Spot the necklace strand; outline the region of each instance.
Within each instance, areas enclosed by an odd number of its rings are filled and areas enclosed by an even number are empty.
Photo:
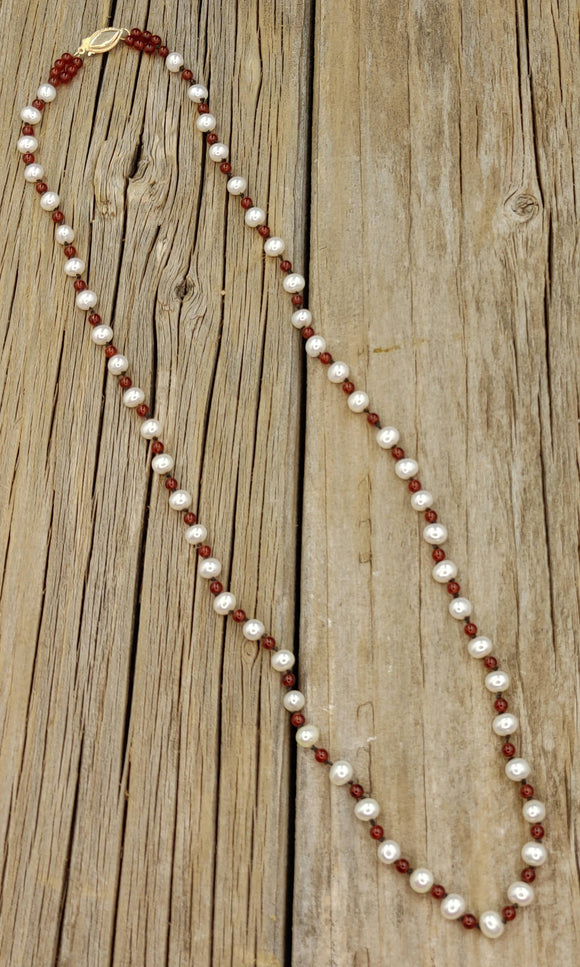
[[[369,824],[370,838],[376,842],[378,859],[406,876],[411,889],[440,901],[441,915],[492,938],[500,937],[507,923],[515,919],[517,909],[533,902],[536,870],[548,857],[543,841],[545,805],[534,797],[534,789],[528,780],[531,769],[527,759],[517,756],[512,736],[519,726],[518,718],[509,710],[504,694],[510,684],[510,674],[498,667],[491,640],[473,624],[471,601],[462,595],[456,567],[440,546],[447,541],[447,529],[432,508],[433,498],[418,479],[419,465],[399,446],[400,434],[395,427],[382,424],[377,413],[370,411],[368,394],[354,386],[347,363],[334,360],[323,337],[312,327],[312,314],[304,305],[305,279],[285,256],[285,241],[271,233],[265,212],[247,194],[247,178],[232,173],[228,146],[220,141],[215,129],[217,122],[208,105],[208,89],[195,81],[181,54],[169,50],[159,37],[141,29],[111,28],[100,29],[84,41],[75,56],[65,51],[52,65],[48,82],[40,84],[36,98],[19,112],[23,125],[17,146],[23,158],[25,181],[35,184],[43,211],[52,212],[56,241],[64,247],[64,273],[73,279],[76,307],[86,312],[94,344],[103,346],[109,372],[118,378],[124,404],[142,419],[140,434],[151,443],[151,468],[165,483],[171,508],[183,515],[186,541],[197,548],[199,575],[207,580],[215,611],[239,624],[246,639],[257,642],[270,654],[271,667],[281,675],[284,708],[288,710],[298,746],[313,752],[315,760],[326,767],[331,784],[346,788],[355,802],[355,817]],[[519,879],[507,888],[508,903],[500,913],[488,909],[477,917],[467,911],[467,903],[461,895],[447,891],[426,867],[413,868],[396,841],[386,837],[383,826],[377,822],[381,806],[357,780],[352,765],[345,759],[331,759],[329,752],[319,745],[320,730],[305,717],[305,695],[298,689],[294,652],[280,647],[259,618],[248,618],[231,591],[225,589],[219,579],[223,567],[207,542],[208,532],[191,509],[192,497],[173,476],[174,460],[161,441],[162,423],[150,413],[144,391],[131,382],[128,359],[113,343],[113,330],[94,309],[99,298],[81,277],[86,268],[73,243],[75,235],[60,208],[60,196],[44,183],[44,170],[34,157],[39,143],[34,135],[46,104],[55,99],[58,87],[70,83],[83,65],[83,56],[109,51],[120,42],[139,52],[160,57],[170,73],[179,74],[188,85],[186,94],[197,107],[196,127],[205,137],[210,158],[227,178],[227,193],[239,197],[247,225],[256,229],[264,241],[265,255],[278,260],[284,290],[291,296],[293,326],[300,332],[307,355],[320,361],[331,383],[340,384],[351,412],[366,415],[367,424],[374,429],[377,444],[392,455],[396,476],[407,482],[412,509],[424,515],[423,539],[432,547],[434,581],[444,585],[451,598],[448,609],[451,616],[463,622],[469,656],[481,660],[486,671],[485,686],[494,698],[493,732],[502,739],[501,754],[506,758],[505,775],[520,786],[524,818],[530,825],[531,839],[522,846],[521,856],[526,865]]]

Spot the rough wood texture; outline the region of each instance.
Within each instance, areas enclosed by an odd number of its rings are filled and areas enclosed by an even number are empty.
[[[507,698],[521,720],[516,746],[532,762],[532,780],[547,807],[548,863],[536,877],[536,901],[495,942],[443,920],[433,899],[414,895],[397,871],[382,865],[345,789],[330,788],[324,768],[296,747],[267,657],[229,620],[218,617],[160,480],[149,475],[147,450],[74,300],[60,249],[15,151],[20,107],[30,102],[55,57],[107,22],[108,5],[76,4],[5,1],[0,8],[3,199],[0,535],[0,825],[4,844],[0,917],[1,967],[229,967],[497,964],[577,964],[580,909],[575,851],[578,829],[578,223],[574,176],[580,162],[578,11],[566,3],[320,2],[152,4],[114,10],[114,22],[158,31],[205,83],[234,164],[308,281],[308,303],[335,359],[345,359],[385,424],[395,424],[449,533],[448,547],[480,628],[513,678]],[[224,189],[224,178],[207,156],[182,82],[156,61],[122,48],[93,60],[45,112],[38,155],[71,223],[102,313],[164,426],[163,438],[242,608],[262,619],[280,644],[297,649],[307,712],[334,757],[346,757],[382,807],[381,821],[414,866],[427,865],[448,890],[463,893],[474,912],[503,908],[527,835],[517,788],[506,780],[481,663],[468,658],[461,626],[447,615],[447,591],[431,579],[432,559],[407,491],[362,416],[353,415],[317,360],[306,360],[276,268]]]

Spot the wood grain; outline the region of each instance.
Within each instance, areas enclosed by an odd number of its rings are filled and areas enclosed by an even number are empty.
[[[552,3],[306,2],[85,5],[81,22],[70,0],[50,6],[6,0],[0,8],[4,247],[1,255],[0,550],[0,824],[4,844],[0,901],[0,967],[229,967],[415,965],[576,964],[579,950],[578,829],[578,216],[574,174],[580,163],[578,17],[574,5]],[[547,803],[548,864],[537,872],[535,900],[495,942],[443,920],[433,899],[414,894],[399,873],[376,862],[375,847],[346,790],[333,787],[311,753],[297,750],[268,658],[233,622],[217,616],[161,482],[148,471],[149,453],[74,300],[50,222],[18,167],[19,114],[60,53],[110,21],[157,31],[210,89],[210,103],[234,164],[307,282],[307,303],[334,359],[344,359],[384,425],[395,425],[450,535],[446,545],[477,624],[512,677],[507,699],[520,720],[516,746],[530,761],[537,795]],[[363,416],[353,414],[317,359],[306,359],[276,264],[264,252],[206,153],[181,81],[155,60],[121,47],[90,62],[45,111],[37,154],[71,224],[100,310],[163,426],[163,439],[241,607],[262,620],[281,646],[296,650],[307,713],[333,758],[349,758],[359,780],[381,803],[380,821],[414,866],[426,866],[476,913],[504,907],[528,833],[517,788],[505,778],[481,663],[468,658],[462,627],[447,614],[447,591],[431,579],[432,559],[407,491]]]

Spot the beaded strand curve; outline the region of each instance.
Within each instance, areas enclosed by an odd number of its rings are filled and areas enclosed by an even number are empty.
[[[184,65],[184,58],[163,44],[160,36],[135,28],[104,28],[83,42],[76,55],[65,52],[53,64],[47,81],[39,86],[36,98],[19,112],[23,124],[17,146],[25,165],[23,178],[36,186],[42,209],[52,214],[56,241],[64,247],[64,273],[73,279],[76,306],[87,313],[93,343],[104,348],[108,371],[119,379],[123,403],[142,419],[140,434],[151,443],[151,468],[165,483],[171,508],[183,514],[186,541],[198,549],[198,574],[207,580],[216,614],[233,617],[247,640],[258,642],[270,653],[271,667],[281,674],[284,708],[288,711],[298,745],[313,752],[316,761],[326,766],[331,784],[349,789],[356,817],[369,823],[370,838],[377,842],[378,859],[406,876],[412,889],[437,899],[444,919],[460,921],[466,929],[478,928],[488,938],[498,938],[519,909],[533,902],[536,870],[548,857],[543,841],[545,809],[528,780],[531,769],[527,760],[517,756],[512,737],[520,725],[503,694],[510,687],[510,674],[498,667],[491,640],[479,632],[471,617],[472,603],[460,593],[456,567],[442,548],[449,534],[432,508],[433,496],[418,480],[418,462],[405,454],[397,428],[382,424],[377,413],[369,409],[369,396],[352,383],[348,364],[333,359],[325,340],[312,326],[312,314],[304,305],[305,279],[285,256],[285,241],[271,234],[265,210],[256,205],[247,193],[247,178],[232,173],[228,146],[220,140],[215,130],[217,122],[208,105],[208,91]],[[328,751],[319,745],[319,728],[306,720],[304,695],[298,688],[294,653],[278,644],[258,618],[248,618],[231,591],[226,590],[219,579],[223,567],[207,542],[208,532],[191,509],[192,497],[173,476],[174,460],[160,439],[161,422],[151,414],[144,392],[128,377],[129,361],[113,343],[113,330],[94,309],[99,297],[81,277],[86,268],[73,243],[75,235],[60,208],[60,196],[44,182],[44,169],[36,160],[35,126],[41,121],[45,105],[55,99],[58,87],[70,83],[83,66],[83,56],[108,51],[120,42],[140,53],[161,57],[170,73],[179,74],[188,85],[186,94],[197,107],[196,128],[204,135],[210,157],[228,177],[227,190],[231,196],[239,196],[246,225],[256,229],[264,241],[265,255],[278,260],[284,289],[291,297],[293,326],[301,333],[307,355],[322,362],[330,382],[341,385],[350,411],[366,415],[367,424],[375,430],[376,443],[392,455],[396,475],[408,484],[412,509],[425,515],[424,539],[432,548],[434,581],[444,585],[451,598],[448,606],[451,617],[463,622],[469,656],[481,660],[486,671],[485,686],[494,697],[492,731],[502,739],[501,754],[506,758],[505,771],[508,778],[520,784],[524,818],[530,825],[530,838],[520,851],[526,865],[519,879],[507,888],[508,903],[500,913],[490,909],[477,916],[468,912],[464,897],[445,889],[428,869],[412,866],[396,841],[386,838],[384,828],[376,822],[381,806],[356,779],[352,765],[344,759],[332,760]]]

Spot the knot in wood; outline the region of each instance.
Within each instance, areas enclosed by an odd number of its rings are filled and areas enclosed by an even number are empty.
[[[519,222],[524,222],[529,220],[538,213],[540,206],[538,199],[532,193],[523,191],[517,191],[510,195],[504,204],[504,210],[509,217],[513,218]]]

